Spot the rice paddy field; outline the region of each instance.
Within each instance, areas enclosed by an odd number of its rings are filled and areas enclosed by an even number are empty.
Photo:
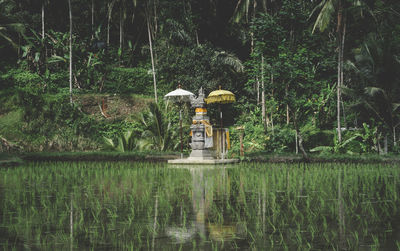
[[[222,250],[238,249],[243,250],[400,250],[400,167],[396,165],[366,164],[269,164],[244,163],[232,166],[199,167],[193,166],[172,166],[162,163],[118,162],[32,162],[21,166],[0,168],[0,249],[5,250]]]

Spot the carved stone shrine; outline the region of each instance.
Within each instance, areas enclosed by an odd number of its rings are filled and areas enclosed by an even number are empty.
[[[207,110],[205,106],[204,98],[205,96],[202,88],[200,88],[198,97],[196,99],[192,99],[191,102],[192,107],[195,108],[195,115],[193,118],[192,125],[190,126],[192,138],[190,145],[192,149],[189,159],[197,159],[201,160],[208,159],[214,159],[212,153],[209,149],[213,146],[212,131],[212,126],[210,125],[209,118],[207,115]]]

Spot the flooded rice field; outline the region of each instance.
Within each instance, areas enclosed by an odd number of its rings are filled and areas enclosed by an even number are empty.
[[[230,166],[171,166],[164,164],[129,162],[42,162],[0,169],[0,250],[22,249],[43,250],[139,250],[228,250],[232,249],[247,250],[400,250],[400,167],[395,165],[370,164],[252,164],[246,163]]]

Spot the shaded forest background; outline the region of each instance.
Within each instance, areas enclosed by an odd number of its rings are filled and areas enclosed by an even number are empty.
[[[235,93],[238,102],[223,106],[225,125],[231,128],[234,155],[239,151],[237,126],[244,126],[245,151],[321,153],[399,153],[398,138],[400,95],[400,3],[395,0],[204,0],[118,0],[58,1],[0,0],[0,76],[1,82],[0,131],[3,150],[15,149],[25,151],[82,151],[109,148],[125,151],[148,149],[160,151],[176,150],[179,142],[177,106],[163,101],[162,97],[180,84],[186,89],[196,93],[201,86],[206,94],[220,87]],[[185,107],[185,130],[189,131],[191,108]],[[209,112],[213,123],[217,124],[217,107],[209,106]],[[189,135],[185,135],[185,142],[189,142]]]

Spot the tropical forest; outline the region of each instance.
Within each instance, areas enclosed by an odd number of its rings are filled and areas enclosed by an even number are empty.
[[[131,142],[124,150],[176,151],[179,144],[177,106],[171,103],[167,108],[162,96],[180,86],[196,94],[201,86],[206,94],[221,87],[235,94],[237,102],[222,106],[224,125],[232,128],[233,154],[238,155],[238,134],[233,130],[240,126],[244,127],[244,152],[260,151],[267,153],[296,152],[307,156],[309,152],[330,153],[398,153],[399,99],[400,4],[395,1],[267,1],[221,1],[99,1],[12,1],[2,0],[1,5],[1,63],[1,127],[2,147],[25,151],[94,151],[106,148],[104,137],[116,142],[127,131]],[[188,105],[184,111],[185,142],[189,142],[189,129],[192,110]],[[219,124],[217,106],[210,104],[209,113],[212,122]],[[154,130],[154,122],[162,126]]]
[[[57,0],[0,0],[0,249],[7,250],[190,250],[400,250],[400,29],[400,0]]]

